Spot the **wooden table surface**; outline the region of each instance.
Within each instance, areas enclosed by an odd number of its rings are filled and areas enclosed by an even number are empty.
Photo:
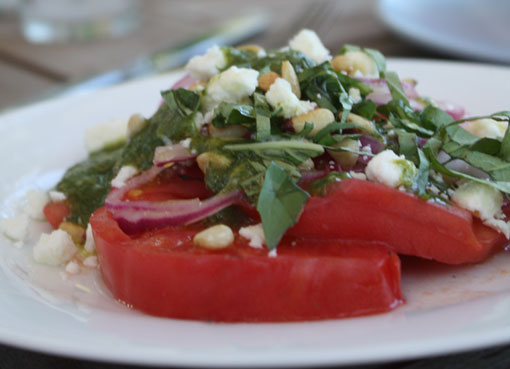
[[[452,59],[459,59],[429,50],[405,40],[392,33],[377,16],[377,0],[336,1],[318,0],[260,0],[256,2],[217,0],[152,0],[142,2],[142,27],[133,33],[120,39],[45,45],[33,45],[24,40],[20,32],[18,20],[14,17],[0,17],[0,110],[35,99],[63,85],[128,63],[137,57],[165,48],[202,33],[213,25],[236,16],[259,10],[266,11],[270,19],[270,28],[250,41],[268,48],[284,45],[291,36],[303,27],[315,29],[327,47],[335,53],[345,42],[379,49],[387,56]],[[506,346],[461,354],[406,362],[367,366],[362,368],[510,368],[510,346]],[[29,352],[0,345],[0,368],[79,368],[114,369],[122,366],[82,361]]]

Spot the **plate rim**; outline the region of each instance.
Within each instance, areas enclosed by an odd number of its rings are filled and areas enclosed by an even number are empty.
[[[0,323],[0,342],[8,346],[61,356],[80,359],[123,364],[138,364],[156,366],[170,365],[211,367],[264,366],[268,365],[282,367],[290,366],[329,365],[344,365],[382,363],[398,360],[415,359],[433,355],[441,355],[485,348],[491,346],[510,342],[510,333],[507,328],[503,328],[489,336],[482,342],[477,342],[462,340],[441,347],[429,348],[421,351],[412,351],[406,350],[405,354],[394,352],[382,352],[376,357],[342,358],[330,350],[321,354],[322,361],[312,357],[307,358],[296,357],[293,361],[283,357],[271,357],[269,361],[249,362],[239,357],[224,361],[218,360],[213,363],[207,362],[207,358],[183,358],[178,354],[168,353],[158,356],[151,361],[147,361],[146,358],[136,358],[136,354],[132,353],[133,358],[119,357],[117,353],[109,356],[104,353],[92,350],[88,351],[69,343],[63,344],[56,341],[49,345],[41,338],[27,341],[23,334],[7,332]],[[502,68],[506,73],[510,73],[510,69],[504,67],[475,62],[467,62],[445,61],[432,59],[406,58],[388,58],[389,62],[402,63],[412,65],[418,63],[441,65],[446,64],[453,66],[461,64],[469,67],[494,69]],[[69,99],[81,99],[80,95],[68,97],[64,96],[9,110],[0,115],[0,126],[5,117],[11,114],[21,114],[28,109],[35,109],[43,107],[47,104],[63,104]],[[169,75],[154,76],[103,89],[102,91],[113,89],[122,89],[131,84],[146,83],[151,80],[171,77]],[[171,74],[176,77],[179,71]],[[0,273],[5,274],[1,269]]]

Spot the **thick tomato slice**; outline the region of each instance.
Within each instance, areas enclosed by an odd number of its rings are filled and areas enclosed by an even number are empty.
[[[70,213],[70,207],[64,202],[51,202],[46,204],[43,210],[45,217],[54,229],[57,229],[60,225]]]
[[[138,309],[154,315],[183,319],[232,322],[263,321],[295,321],[325,319],[353,316],[383,312],[396,307],[402,302],[400,287],[400,262],[397,255],[385,247],[371,242],[330,240],[326,241],[301,240],[286,238],[278,247],[278,256],[269,257],[266,249],[255,249],[247,245],[245,240],[236,237],[234,244],[222,251],[208,251],[195,246],[192,241],[193,235],[199,230],[193,227],[167,228],[133,237],[129,236],[122,231],[105,208],[101,208],[92,215],[91,222],[104,281],[116,298]]]
[[[467,211],[458,208],[430,203],[416,197],[383,185],[361,180],[352,179],[333,184],[327,196],[310,198],[298,223],[287,232],[290,236],[307,238],[371,240],[381,242],[389,246],[398,253],[417,256],[450,264],[457,264],[479,262],[504,245],[507,241],[503,235],[484,225]]]

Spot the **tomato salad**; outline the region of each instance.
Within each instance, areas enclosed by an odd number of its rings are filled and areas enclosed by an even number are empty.
[[[347,44],[333,57],[313,31],[303,29],[282,49],[265,51],[261,46],[215,47],[189,61],[184,76],[170,89],[161,93],[163,101],[152,118],[133,115],[120,135],[105,137],[105,125],[88,134],[89,157],[68,170],[55,189],[58,199],[47,204],[43,212],[52,226],[73,235],[75,245],[89,244],[83,252],[97,256],[103,278],[114,297],[135,308],[154,315],[183,319],[232,322],[299,321],[357,316],[388,311],[405,302],[400,289],[400,255],[410,255],[449,264],[479,263],[509,243],[510,148],[509,111],[468,118],[462,108],[420,96],[413,80],[400,79],[395,72],[387,70],[384,56],[375,50]]]

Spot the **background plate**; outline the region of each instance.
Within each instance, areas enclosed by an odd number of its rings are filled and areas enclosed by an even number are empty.
[[[408,304],[389,314],[351,319],[304,323],[268,324],[217,324],[154,318],[131,310],[113,300],[97,275],[92,273],[63,280],[56,269],[34,265],[30,258],[30,245],[16,250],[6,238],[0,238],[0,258],[2,265],[0,273],[0,341],[7,344],[55,354],[114,362],[153,365],[220,366],[293,366],[364,363],[413,358],[485,347],[510,341],[510,253],[502,253],[481,265],[454,268],[410,259],[404,260],[403,287]],[[85,156],[82,141],[85,127],[112,118],[126,118],[137,111],[147,116],[154,112],[160,100],[159,91],[168,88],[179,75],[169,74],[126,84],[83,96],[64,97],[15,110],[0,117],[0,149],[2,180],[0,184],[0,215],[5,217],[15,213],[28,188],[50,188],[58,179],[64,169]],[[412,60],[389,60],[389,68],[398,71],[401,77],[413,77],[419,81],[418,89],[424,94],[464,104],[471,113],[488,113],[509,108],[510,84],[510,70],[491,66]],[[48,228],[46,224],[33,222],[34,235],[28,243],[34,243],[35,233]]]
[[[379,14],[388,26],[405,37],[409,38],[433,49],[438,49],[447,54],[484,60],[510,63],[510,24],[508,20],[510,16],[510,2],[505,0],[415,0],[411,1],[395,0],[381,0],[379,8]]]

